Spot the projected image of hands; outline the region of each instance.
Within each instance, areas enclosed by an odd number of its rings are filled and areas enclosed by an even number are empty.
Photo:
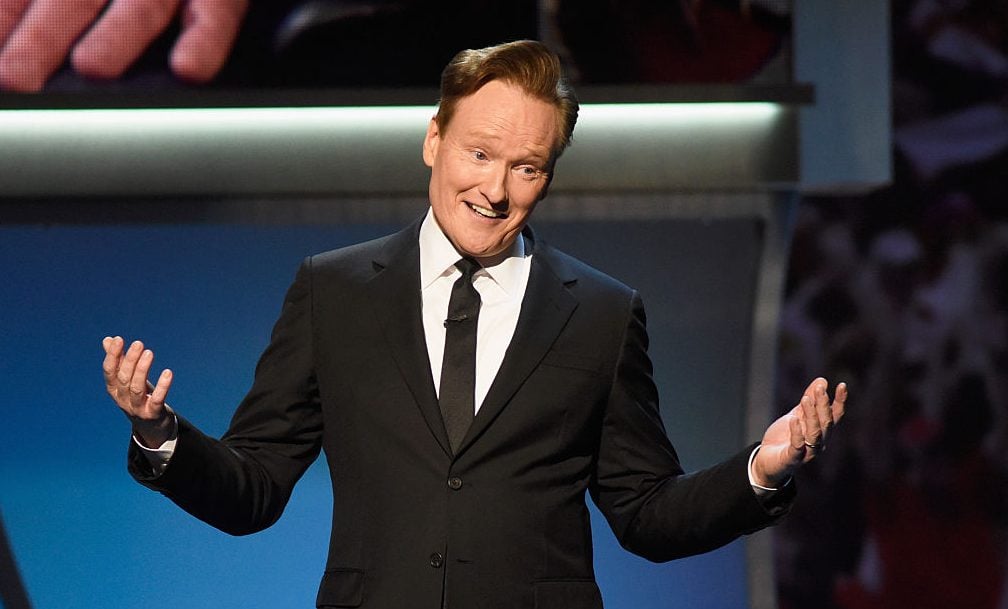
[[[178,33],[172,43],[166,63],[172,74],[182,81],[205,82],[215,77],[226,61],[236,38],[248,5],[248,0],[84,0],[69,2],[62,0],[0,0],[0,89],[22,92],[39,92],[54,73],[67,63],[78,75],[95,80],[116,79],[129,69],[159,37],[172,27],[177,27]]]
[[[462,48],[477,48],[507,40],[541,39],[561,53],[575,84],[679,83],[743,82],[776,78],[775,66],[786,64],[791,15],[781,0],[752,0],[748,2],[616,3],[605,0],[469,0],[463,3],[428,0],[41,0],[0,0],[0,93],[123,91],[144,93],[212,87],[250,89],[349,87],[429,87],[438,82],[442,66]]]

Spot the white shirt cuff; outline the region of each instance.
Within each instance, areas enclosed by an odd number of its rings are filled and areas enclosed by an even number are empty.
[[[775,488],[763,486],[756,483],[752,468],[755,457],[761,446],[756,446],[749,456],[747,470],[750,484],[758,497],[762,497],[778,491],[780,488]]]
[[[176,415],[172,412],[174,430],[172,436],[160,446],[156,448],[149,448],[145,446],[137,439],[135,435],[132,436],[133,441],[149,462],[155,473],[159,475],[164,472],[175,450],[178,438],[178,423]]]

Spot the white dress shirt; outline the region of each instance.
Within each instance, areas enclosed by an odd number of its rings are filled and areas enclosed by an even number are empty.
[[[527,255],[523,237],[519,237],[513,244],[507,257],[497,264],[482,268],[475,273],[473,283],[482,300],[477,325],[476,370],[474,405],[477,413],[498,371],[516,327],[531,268],[531,254]],[[462,257],[444,234],[429,210],[420,228],[419,238],[422,315],[426,342],[435,389],[439,393],[446,332],[445,325],[452,286],[462,273],[454,266]]]

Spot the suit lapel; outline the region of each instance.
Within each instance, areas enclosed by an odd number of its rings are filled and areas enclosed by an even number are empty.
[[[439,408],[432,378],[421,314],[418,235],[420,223],[417,223],[393,236],[373,262],[376,272],[370,283],[373,310],[401,374],[405,380],[430,430],[446,454],[451,454],[450,446]]]
[[[577,305],[577,300],[566,287],[576,280],[558,257],[547,246],[534,246],[530,275],[514,335],[507,349],[501,366],[470,428],[459,449],[460,454],[480,436],[498,415],[528,376],[535,370],[564,327]],[[532,241],[532,232],[526,228],[528,235]]]

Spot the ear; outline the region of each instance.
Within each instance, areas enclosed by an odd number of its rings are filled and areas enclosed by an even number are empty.
[[[429,123],[422,147],[422,154],[424,162],[428,167],[432,167],[436,158],[441,140],[439,128],[436,119],[432,118]]]

